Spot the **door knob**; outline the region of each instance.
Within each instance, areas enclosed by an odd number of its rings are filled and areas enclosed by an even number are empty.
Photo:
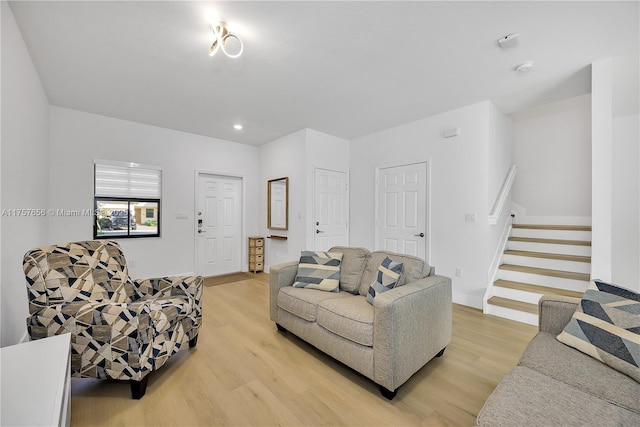
[[[423,237],[426,235],[422,232],[418,234],[416,234],[413,236],[419,237]]]
[[[316,230],[316,234],[323,233],[325,232],[317,229]]]

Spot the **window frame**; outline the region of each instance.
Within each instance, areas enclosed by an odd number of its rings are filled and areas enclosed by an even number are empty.
[[[94,204],[93,227],[93,238],[98,240],[103,239],[111,240],[120,239],[145,238],[161,237],[161,216],[162,180],[162,168],[157,166],[147,165],[137,163],[121,162],[108,160],[94,159],[93,166],[93,187]],[[96,169],[101,166],[113,166],[125,169],[135,169],[139,167],[143,169],[154,170],[159,172],[158,186],[159,190],[156,194],[160,197],[148,197],[132,195],[123,196],[111,195],[96,195],[97,183],[97,176]],[[154,203],[157,207],[157,224],[155,233],[137,233],[131,229],[130,216],[127,221],[127,228],[120,233],[116,234],[98,234],[99,229],[98,224],[100,217],[99,202],[111,202],[126,203],[129,215],[135,215],[135,209],[133,206],[137,203]]]
[[[94,208],[93,235],[94,239],[120,239],[152,237],[161,237],[161,223],[160,219],[161,215],[161,199],[129,198],[109,197],[101,196],[99,197],[94,197]],[[128,211],[130,212],[133,205],[140,202],[149,203],[157,203],[158,208],[157,217],[157,232],[152,234],[146,233],[132,233],[130,221],[127,221],[127,234],[105,234],[98,235],[98,221],[99,219],[97,215],[100,209],[98,205],[99,202],[106,202],[104,201],[126,202]]]

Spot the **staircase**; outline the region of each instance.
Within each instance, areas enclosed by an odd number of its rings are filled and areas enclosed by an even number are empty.
[[[497,277],[485,306],[485,313],[507,318],[535,325],[538,325],[538,300],[544,294],[580,297],[587,287],[590,279],[591,245],[591,226],[562,225],[514,224],[498,270]]]

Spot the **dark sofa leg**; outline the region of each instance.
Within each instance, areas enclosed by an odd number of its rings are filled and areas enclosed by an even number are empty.
[[[130,380],[130,384],[132,399],[139,400],[144,396],[146,392],[147,384],[150,374],[149,374],[140,380],[141,381]]]
[[[444,354],[446,347],[444,348],[439,352],[437,353],[435,357],[440,357]]]
[[[279,324],[277,322],[276,324],[277,330],[280,332],[285,333],[287,332],[286,328],[285,328]]]
[[[190,348],[194,348],[196,346],[198,338],[198,335],[196,335],[196,336],[189,340],[189,346]]]
[[[397,389],[393,391],[389,390],[388,389],[384,387],[379,385],[380,393],[381,391],[382,396],[389,400],[393,400],[397,393]]]

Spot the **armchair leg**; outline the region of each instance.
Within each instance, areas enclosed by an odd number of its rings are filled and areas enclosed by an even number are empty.
[[[132,399],[137,400],[141,399],[145,395],[146,391],[147,384],[150,374],[148,374],[143,378],[139,381],[134,380],[130,380],[130,384]]]
[[[189,346],[190,348],[194,348],[195,347],[197,343],[198,335],[196,335],[196,336],[189,340]]]
[[[439,352],[437,353],[435,357],[440,357],[444,354],[446,347],[444,348]]]
[[[276,323],[277,330],[282,333],[286,333],[287,331],[287,329],[280,325],[281,324]]]
[[[380,385],[379,386],[380,391],[382,395],[382,396],[389,400],[393,400],[397,393],[397,389],[393,391],[390,390]]]

